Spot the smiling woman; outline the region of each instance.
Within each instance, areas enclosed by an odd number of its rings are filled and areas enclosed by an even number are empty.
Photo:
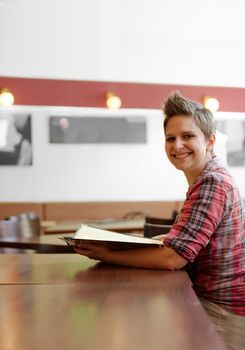
[[[91,243],[77,247],[76,252],[87,257],[115,264],[135,267],[174,270],[185,268],[193,281],[193,287],[229,348],[242,350],[245,346],[245,341],[243,335],[245,331],[245,283],[244,279],[245,239],[245,210],[238,189],[229,172],[223,166],[214,153],[213,148],[215,141],[215,123],[212,113],[196,102],[186,99],[177,92],[169,96],[164,105],[164,112],[165,116],[164,129],[166,140],[166,152],[169,159],[174,166],[183,172],[187,179],[189,187],[184,203],[179,216],[164,239],[164,245],[161,249],[153,247],[116,251],[104,246]],[[208,307],[211,303],[215,308],[215,318],[212,308]],[[228,330],[236,328],[236,334]]]
[[[179,217],[164,241],[166,247],[171,248],[188,261],[186,268],[193,282],[193,286],[229,349],[243,349],[245,345],[243,334],[245,330],[245,283],[244,279],[245,271],[244,265],[245,255],[245,213],[238,189],[230,174],[215,156],[213,149],[215,141],[215,123],[211,112],[198,104],[185,98],[178,93],[173,93],[166,101],[163,108],[165,116],[164,127],[166,141],[165,148],[169,160],[177,169],[182,170],[189,184],[187,195]]]

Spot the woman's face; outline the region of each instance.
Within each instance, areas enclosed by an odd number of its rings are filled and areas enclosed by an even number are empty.
[[[165,131],[165,147],[166,153],[170,161],[177,169],[182,170],[187,178],[189,184],[193,183],[195,179],[202,171],[207,163],[212,157],[210,150],[211,150],[215,141],[215,137],[214,135],[208,140],[206,139],[204,134],[196,123],[193,117],[184,115],[176,115],[168,121]]]

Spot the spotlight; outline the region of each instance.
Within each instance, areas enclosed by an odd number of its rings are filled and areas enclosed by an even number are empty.
[[[203,99],[203,103],[204,107],[208,109],[212,112],[216,112],[219,108],[219,103],[218,99],[214,98],[215,97],[204,96]]]
[[[0,106],[6,107],[11,106],[14,104],[14,96],[7,88],[4,88],[0,89]]]
[[[121,99],[113,93],[111,92],[107,92],[105,96],[106,98],[106,105],[108,109],[120,109],[121,105]]]

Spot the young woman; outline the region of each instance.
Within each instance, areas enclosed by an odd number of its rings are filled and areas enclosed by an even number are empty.
[[[185,267],[193,282],[193,287],[230,349],[245,349],[245,211],[236,185],[229,172],[224,168],[215,155],[213,151],[215,140],[215,123],[212,113],[196,102],[187,99],[176,92],[168,97],[163,108],[164,116],[165,150],[169,160],[178,169],[183,171],[189,186],[185,201],[178,219],[164,240],[164,248],[141,248],[136,250],[116,251],[94,244],[83,244],[75,251],[85,256],[110,263],[134,267],[164,269],[173,270]]]

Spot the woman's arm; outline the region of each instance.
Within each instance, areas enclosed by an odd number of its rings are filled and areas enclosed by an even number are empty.
[[[175,270],[180,269],[186,265],[188,261],[182,257],[172,249],[167,247],[157,248],[159,247],[153,247],[133,249],[123,250],[112,250],[105,246],[91,243],[82,243],[82,246],[78,248],[74,248],[77,253],[84,255],[92,259],[99,260],[109,263],[126,266],[141,268],[158,269],[171,270]]]

